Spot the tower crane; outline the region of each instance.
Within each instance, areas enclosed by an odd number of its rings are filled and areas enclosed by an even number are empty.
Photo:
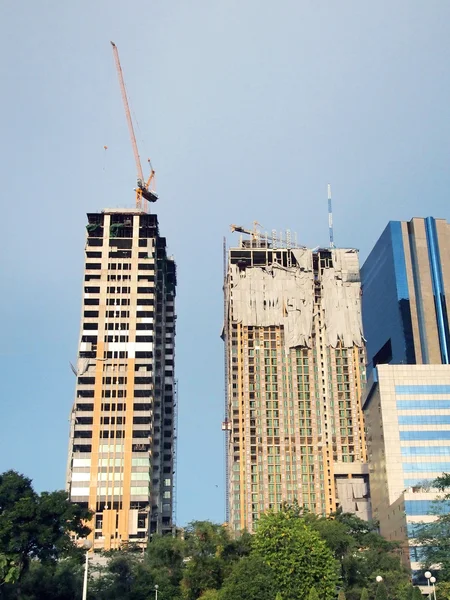
[[[143,209],[147,212],[147,201],[152,202],[156,202],[158,196],[154,190],[150,186],[155,177],[155,172],[149,158],[148,161],[150,168],[150,175],[146,181],[144,177],[132,120],[122,70],[117,47],[114,42],[111,41],[116,68],[128,127],[132,145],[137,172],[136,203],[136,208]]]
[[[297,241],[297,234],[293,234],[295,235],[293,242],[291,239],[291,234],[290,230],[286,230],[286,238],[284,238],[282,234],[272,229],[271,235],[264,233],[257,228],[262,226],[256,221],[254,221],[252,230],[236,225],[231,225],[230,227],[232,232],[237,232],[246,234],[251,236],[251,240],[257,244],[261,241],[272,242],[274,249],[279,244],[288,248],[294,247],[295,248],[304,248],[304,246],[298,246]]]
[[[233,225],[233,223],[230,227],[231,231],[234,232],[244,233],[250,235],[251,235],[253,240],[259,239],[261,235],[260,231],[258,231],[257,227],[261,227],[260,223],[254,220],[253,225],[254,225],[253,230],[249,230],[241,226]]]

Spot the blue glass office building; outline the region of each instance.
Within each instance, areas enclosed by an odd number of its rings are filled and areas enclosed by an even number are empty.
[[[404,561],[413,571],[414,581],[420,583],[423,579],[420,545],[415,543],[415,532],[422,521],[434,521],[436,508],[434,502],[437,492],[431,483],[445,472],[450,472],[450,367],[446,365],[380,365],[373,369],[367,385],[364,401],[364,410],[368,449],[371,497],[374,517],[380,521],[380,533],[388,539],[402,542],[401,550]],[[440,507],[448,512],[449,506]]]
[[[386,228],[370,253],[361,270],[363,329],[367,341],[368,375],[376,364],[449,364],[450,340],[448,320],[450,292],[450,226],[444,219],[424,218],[415,218],[408,222],[391,221]]]

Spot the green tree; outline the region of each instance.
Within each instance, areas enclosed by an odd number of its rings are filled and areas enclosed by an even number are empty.
[[[154,588],[155,582],[149,570],[144,567],[143,563],[142,556],[134,552],[122,551],[115,551],[109,554],[106,568],[100,569],[99,573],[89,582],[90,595],[97,600],[146,600],[150,598],[154,595]]]
[[[251,545],[251,536],[244,533],[239,539],[232,539],[227,527],[206,521],[198,521],[190,523],[185,531],[185,566],[181,583],[182,596],[187,600],[195,600],[208,590],[216,590],[220,589],[224,580],[232,571],[236,562],[249,554]]]
[[[382,582],[378,583],[376,589],[375,600],[388,600],[388,595],[386,586],[383,580]]]
[[[43,562],[32,560],[30,567],[23,575],[20,586],[7,586],[4,596],[8,600],[14,600],[19,597],[23,600],[79,600],[82,588],[83,574],[83,566],[77,558],[69,558],[53,563]]]
[[[437,478],[430,484],[432,488],[437,488],[441,493],[433,503],[430,513],[436,515],[436,520],[426,523],[422,523],[415,528],[414,536],[417,542],[421,547],[422,562],[424,568],[428,568],[434,564],[440,564],[439,577],[440,582],[450,582],[450,494],[448,491],[450,487],[450,474],[445,473]]]
[[[320,534],[340,564],[340,573],[345,592],[350,600],[359,600],[363,588],[367,586],[368,582],[374,581],[376,575],[380,574],[393,583],[389,587],[389,591],[394,592],[391,588],[408,584],[408,574],[402,565],[399,557],[396,553],[397,544],[386,540],[378,533],[378,523],[374,521],[364,521],[355,515],[339,511],[327,517],[318,516],[307,512],[300,513],[307,524]],[[390,577],[389,573],[395,573],[395,577]],[[397,594],[392,594],[397,598]]]
[[[223,568],[221,560],[215,556],[199,556],[188,561],[184,571],[182,582],[182,587],[183,597],[187,600],[196,600],[207,590],[216,590],[220,589],[223,579]]]
[[[0,586],[3,583],[15,583],[19,576],[19,568],[11,557],[4,554],[0,554]]]
[[[440,582],[436,587],[436,592],[437,600],[450,600],[450,582]]]
[[[83,537],[90,533],[84,522],[91,517],[89,512],[70,502],[66,493],[61,491],[38,494],[32,489],[31,480],[13,471],[8,471],[0,475],[0,554],[8,557],[9,564],[14,566],[14,578],[20,580],[29,567],[31,560],[54,561],[64,556],[78,553],[69,534],[73,533]]]
[[[423,600],[423,596],[422,593],[418,587],[415,586],[412,588],[410,600]]]
[[[180,585],[183,575],[184,565],[184,559],[186,551],[186,544],[183,539],[166,536],[154,535],[147,548],[144,564],[151,574],[156,584],[163,590],[164,599],[168,600],[180,597],[181,594]]]
[[[361,592],[360,600],[369,600],[369,596],[368,591],[366,588],[363,588]]]
[[[325,541],[337,560],[341,561],[344,556],[350,551],[357,546],[357,542],[350,529],[347,523],[343,522],[333,517],[327,518],[310,513],[305,513],[304,518],[307,525],[317,531]]]
[[[261,558],[273,571],[276,587],[285,600],[290,600],[307,597],[311,588],[315,587],[321,599],[326,600],[334,598],[337,581],[337,564],[333,557],[332,553],[318,533],[306,525],[303,519],[299,517],[295,509],[285,508],[278,512],[270,512],[262,516],[258,524],[258,528],[253,541],[253,553]]]
[[[310,591],[309,589],[308,600],[320,600],[319,597],[318,593],[315,587],[311,587]]]
[[[207,590],[201,595],[199,600],[219,600],[220,596],[220,592],[217,590]]]
[[[338,600],[346,600],[346,596],[344,590],[341,589],[339,592],[338,596]]]
[[[274,576],[271,570],[263,560],[256,556],[245,557],[238,562],[229,577],[225,581],[220,596],[222,600],[261,600],[274,599],[276,595],[276,590]]]

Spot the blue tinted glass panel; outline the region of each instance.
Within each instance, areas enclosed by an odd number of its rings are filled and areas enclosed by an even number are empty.
[[[426,447],[422,446],[402,446],[401,451],[402,455],[407,456],[436,456],[436,458],[441,457],[438,455],[446,455],[450,456],[450,446],[430,446]]]
[[[407,535],[410,539],[418,536],[422,528],[423,524],[421,523],[407,523]]]
[[[440,474],[446,472],[450,472],[450,462],[433,462],[428,462],[403,463],[403,468],[404,472],[434,472]]]
[[[418,484],[420,485],[428,483],[431,483],[432,479],[425,479],[422,477],[418,477],[420,478],[414,478],[404,479],[404,482],[405,488],[417,486]]]
[[[414,562],[421,562],[426,558],[425,555],[423,548],[419,546],[411,546],[409,550],[410,556],[410,560]]]
[[[398,415],[398,421],[399,425],[450,425],[450,415]]]
[[[440,503],[436,503],[430,500],[406,500],[405,503],[405,511],[407,515],[412,516],[421,516],[430,514],[434,514],[447,513],[450,508],[450,502]]]
[[[444,288],[441,263],[435,219],[431,217],[426,217],[425,223],[428,246],[430,269],[432,277],[432,282],[436,311],[436,318],[440,343],[442,363],[449,364],[449,347],[450,343],[446,309],[445,304]]]
[[[400,440],[405,441],[415,441],[438,440],[450,440],[450,431],[400,431]]]
[[[395,388],[396,394],[450,394],[450,385],[396,385]]]
[[[375,362],[390,362],[394,364],[414,363],[414,355],[408,352],[406,337],[408,329],[405,325],[403,316],[409,313],[409,300],[402,235],[401,223],[397,221],[388,224],[363,265],[361,269],[361,282],[364,292],[362,299],[362,309],[363,327],[367,343],[368,371],[368,377]],[[378,354],[385,348],[383,359]]]
[[[416,400],[405,400],[397,401],[397,406],[398,410],[409,410],[413,409],[422,410],[431,409],[435,410],[444,409],[450,409],[450,400],[425,400],[420,399]]]

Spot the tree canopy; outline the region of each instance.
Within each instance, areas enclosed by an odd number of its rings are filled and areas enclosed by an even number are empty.
[[[89,512],[70,502],[66,493],[62,491],[38,494],[34,490],[30,479],[14,471],[8,471],[0,475],[0,572],[3,582],[7,583],[16,580],[20,580],[29,567],[32,560],[37,559],[44,563],[54,561],[62,557],[77,553],[71,538],[71,533],[84,537],[91,531],[84,523],[91,517]]]
[[[122,550],[108,552],[106,566],[95,566],[91,561],[87,600],[155,600],[155,585],[159,585],[158,600],[319,600],[333,600],[339,595],[340,600],[384,600],[380,597],[385,591],[390,600],[414,600],[408,574],[401,565],[395,544],[387,542],[377,533],[377,523],[362,521],[353,515],[337,513],[325,518],[308,512],[294,504],[262,516],[253,535],[245,533],[235,538],[226,526],[197,520],[187,526],[179,537],[153,535],[144,554],[131,546]],[[6,600],[79,600],[83,578],[83,563],[80,554],[71,542],[70,531],[82,536],[89,532],[84,523],[90,514],[69,502],[64,492],[36,494],[29,479],[10,470],[0,476],[0,597]],[[383,590],[374,582],[377,575],[383,576]],[[444,588],[438,598],[444,600]]]
[[[263,560],[272,570],[277,587],[284,600],[294,600],[299,597],[306,598],[313,586],[323,600],[334,598],[338,577],[337,563],[325,541],[297,515],[295,510],[287,507],[283,510],[278,512],[270,512],[262,516],[258,524],[258,528],[253,541],[253,552]]]
[[[436,514],[436,520],[430,522],[422,523],[415,528],[414,536],[417,543],[420,547],[421,556],[424,569],[430,568],[434,565],[439,564],[439,582],[450,582],[450,494],[448,491],[450,488],[450,474],[445,473],[437,478],[431,483],[431,487],[439,489],[440,494],[433,503],[431,514]]]

